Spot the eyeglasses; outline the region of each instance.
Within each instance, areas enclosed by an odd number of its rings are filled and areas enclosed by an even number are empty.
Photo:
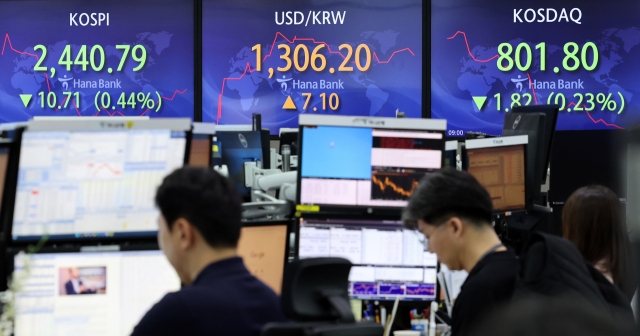
[[[429,249],[429,241],[421,232],[417,230],[413,230],[414,233],[420,242],[423,246],[424,247],[424,251],[428,251]]]

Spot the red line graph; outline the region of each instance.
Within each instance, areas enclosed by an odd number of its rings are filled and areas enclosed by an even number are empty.
[[[122,172],[112,167],[107,163],[105,163],[97,167],[93,174],[93,176],[96,176],[100,170],[101,170],[104,168],[108,170],[113,174],[116,175],[120,175],[121,173]]]
[[[37,58],[36,59],[36,61],[40,61],[38,55],[29,53],[27,52],[22,52],[14,48],[11,41],[10,37],[8,33],[6,33],[2,49],[2,51],[1,55],[4,55],[5,48],[8,41],[10,49],[15,52],[22,55],[26,55]],[[45,76],[47,84],[48,90],[50,93],[51,91],[50,84],[48,74],[49,73],[43,72]]]
[[[300,38],[296,36],[292,39],[290,39],[280,32],[276,32],[274,39],[269,52],[263,58],[263,63],[267,59],[272,56],[278,37],[281,36],[288,44],[293,44],[297,41],[308,41],[317,44],[321,44],[327,47],[329,54],[338,55],[344,59],[346,58],[341,52],[332,50],[329,44],[322,41],[318,41],[314,38]],[[255,69],[251,69],[251,65],[248,61],[243,72],[239,77],[229,77],[223,78],[221,89],[221,91],[218,97],[218,102],[217,111],[218,109],[216,124],[222,117],[222,100],[226,83],[229,80],[240,80],[248,73],[246,72],[252,73],[256,71]],[[397,50],[392,53],[387,60],[380,60],[376,52],[372,52],[372,58],[375,59],[378,64],[388,64],[395,55],[402,52],[409,52],[413,57],[416,54],[409,48],[402,48],[404,49]]]
[[[586,105],[582,104],[584,105],[580,105],[586,112],[588,116],[594,124],[601,123],[609,127],[614,127],[620,129],[624,129],[624,128],[618,125],[614,124],[610,124],[601,119],[596,120],[590,115],[589,110],[586,109]],[[576,106],[576,103],[572,102],[568,104],[567,108],[569,108],[573,106]]]
[[[497,58],[500,55],[496,55],[486,60],[479,60],[475,58],[470,49],[469,44],[466,33],[462,31],[457,31],[453,36],[446,38],[449,40],[453,39],[458,35],[462,35],[465,41],[466,46],[469,54],[472,59],[477,62],[484,63],[488,62]],[[584,109],[591,120],[594,124],[601,123],[609,127],[614,127],[620,129],[625,129],[620,126],[615,124],[611,124],[606,122],[602,119],[597,120],[593,118],[587,109],[585,105],[581,105]],[[537,98],[530,74],[527,72],[528,81],[533,94],[536,105],[539,105],[539,102]],[[566,108],[577,105],[572,102]]]
[[[457,35],[461,34],[463,36],[468,52],[470,56],[474,61],[484,63],[489,62],[497,58],[500,55],[496,55],[488,59],[484,60],[480,60],[475,58],[471,51],[467,37],[465,32],[461,31],[457,31],[454,35],[446,39],[450,40],[454,39]]]
[[[27,55],[36,58],[36,61],[39,61],[39,56],[35,54],[24,52],[18,50],[13,47],[12,42],[8,33],[6,33],[3,44],[2,51],[0,55],[4,55],[5,48],[8,43],[10,49],[16,53],[23,55]],[[115,109],[112,114],[108,109],[102,108],[93,116],[99,115],[101,111],[104,111],[107,115],[111,116],[115,116],[117,114],[121,116],[126,116],[121,112]],[[178,93],[182,95],[188,90],[186,89],[182,90],[175,90],[171,98],[161,96],[161,99],[169,101],[173,101]],[[45,76],[47,84],[48,92],[51,92],[49,77],[47,72],[42,72]],[[78,115],[78,116],[82,116],[77,106],[75,99],[72,99],[72,103]],[[150,109],[146,109],[140,116],[144,116]],[[65,104],[67,97],[62,100],[61,106]],[[155,102],[159,105],[159,100]],[[54,110],[59,111],[58,107]]]

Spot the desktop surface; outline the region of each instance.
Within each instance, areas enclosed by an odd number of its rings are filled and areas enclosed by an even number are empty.
[[[35,254],[30,257],[18,254],[15,258],[15,268],[17,275],[25,271],[28,264],[30,271],[22,290],[16,294],[15,336],[92,335],[117,336],[130,334],[135,326],[149,309],[166,294],[180,289],[180,281],[177,275],[161,251],[136,251],[134,252],[56,253]]]
[[[91,237],[129,236],[152,236],[156,234],[158,212],[154,204],[154,195],[163,178],[184,163],[187,138],[185,132],[173,132],[169,130],[88,131],[41,131],[25,132],[22,137],[16,194],[11,235],[15,241],[37,240],[47,234],[49,240]]]
[[[331,257],[343,257],[354,263],[349,278],[349,293],[351,298],[371,300],[394,300],[398,298],[409,301],[416,300],[427,301],[436,300],[436,287],[437,259],[436,255],[425,251],[419,235],[416,231],[405,229],[400,221],[348,220],[329,220],[301,219],[298,236],[297,251],[298,258]]]

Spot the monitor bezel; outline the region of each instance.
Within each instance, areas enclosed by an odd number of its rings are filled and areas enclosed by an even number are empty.
[[[87,119],[71,120],[67,121],[61,120],[30,121],[27,128],[19,128],[14,141],[13,158],[10,162],[11,166],[7,173],[11,173],[12,178],[7,201],[2,203],[3,208],[2,215],[4,234],[8,246],[25,246],[42,241],[43,236],[27,236],[16,240],[13,235],[13,221],[18,181],[19,161],[20,161],[22,140],[25,132],[69,131],[74,132],[103,132],[139,130],[159,130],[166,129],[172,132],[185,132],[185,150],[183,160],[183,166],[188,164],[189,154],[192,135],[190,119],[185,118],[177,119],[157,119],[128,121],[124,118],[105,123],[104,121]],[[90,242],[102,244],[108,244],[114,242],[141,241],[152,241],[156,239],[157,231],[140,232],[117,234],[113,232],[100,236],[83,236],[77,237],[73,234],[54,236],[50,236],[46,239],[45,244],[54,243],[62,244],[67,243],[79,243]]]
[[[298,137],[298,157],[296,203],[296,211],[303,213],[315,212],[331,216],[335,216],[342,217],[350,215],[356,215],[368,217],[391,216],[400,217],[403,207],[376,206],[342,205],[319,204],[313,205],[307,205],[300,202],[302,174],[302,165],[303,159],[302,154],[304,128],[311,126],[322,126],[353,127],[375,129],[408,130],[436,132],[441,134],[442,150],[441,165],[441,169],[444,168],[446,120],[440,119],[396,118],[340,116],[314,115],[305,114],[300,115]]]
[[[525,185],[525,203],[524,208],[505,210],[493,209],[493,214],[510,214],[514,212],[524,211],[533,209],[533,205],[529,196],[530,190],[532,190],[532,186],[530,186],[527,177],[526,179],[528,156],[527,157],[528,135],[519,135],[517,136],[513,136],[466,140],[463,152],[467,166],[463,169],[468,172],[468,165],[469,159],[468,150],[490,148],[517,146],[523,145],[524,154]]]

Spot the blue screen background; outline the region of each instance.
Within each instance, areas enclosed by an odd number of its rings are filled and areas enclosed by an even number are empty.
[[[249,124],[253,113],[262,113],[262,124],[276,134],[281,127],[296,127],[299,113],[315,113],[362,116],[395,116],[396,109],[406,112],[407,117],[422,118],[422,0],[401,0],[392,2],[380,0],[329,1],[322,5],[312,2],[263,0],[204,0],[203,5],[203,121],[224,124]],[[279,58],[285,53],[276,46],[291,40],[291,55],[298,43],[307,44],[310,54],[317,44],[303,39],[313,39],[317,42],[326,42],[332,51],[339,51],[338,47],[345,42],[355,47],[364,42],[378,58],[372,57],[371,69],[361,73],[354,65],[354,72],[337,72],[343,58],[337,54],[329,54],[327,46],[321,51],[327,58],[326,70],[318,74],[310,68],[300,74],[294,67],[286,73],[276,71],[271,79],[267,69],[281,67],[287,63]],[[276,25],[275,14],[284,11],[299,11],[308,15],[310,11],[347,11],[343,24],[331,25],[293,25]],[[283,88],[278,79],[308,81],[343,81],[343,89],[293,89],[290,81]],[[339,107],[335,112],[328,108],[323,112],[320,96],[322,92],[339,94]],[[262,54],[265,58],[261,72],[255,72],[256,54],[250,49],[257,44],[262,44]],[[282,110],[287,97],[291,95],[297,110]],[[306,110],[302,109],[306,99],[302,94],[307,92],[313,95]],[[337,70],[333,75],[328,72],[331,66]],[[266,57],[275,43],[271,56]]]
[[[321,126],[317,128],[304,128],[302,136],[302,177],[357,179],[371,179],[371,157],[373,142],[373,136],[372,129],[366,128],[336,127]]]
[[[0,56],[0,122],[12,122],[29,120],[32,116],[115,116],[186,117],[193,118],[194,46],[193,2],[188,0],[167,0],[57,1],[0,1],[0,34],[3,50]],[[103,47],[106,55],[105,66],[100,72],[94,72],[89,64],[86,72],[74,65],[69,72],[58,62],[66,45],[71,45],[72,51],[71,61],[75,60],[81,45],[87,45],[87,59],[91,49],[96,43]],[[141,108],[139,102],[135,109],[128,106],[124,109],[116,104],[121,92],[130,93],[150,93],[151,99],[158,103],[157,91],[161,96],[162,106],[158,112]],[[123,51],[114,48],[118,44],[144,45],[147,51],[146,65],[138,73],[131,70],[138,65],[129,55],[128,60],[121,72],[114,71],[118,68]],[[81,100],[60,109],[42,108],[38,92],[56,92],[59,104],[64,97],[63,91],[80,92]],[[109,26],[70,26],[70,13],[109,13]],[[121,81],[121,88],[74,88],[73,81],[68,82],[68,90],[63,90],[62,80],[65,75],[76,80],[89,81]],[[33,49],[38,44],[46,45],[48,51],[42,66],[56,68],[56,74],[35,72],[36,58],[25,53],[41,56],[41,52]],[[98,91],[111,93],[111,104],[115,109],[96,110],[94,99]],[[33,94],[32,102],[25,108],[19,94]],[[115,69],[111,75],[106,71],[109,67]]]
[[[640,122],[640,26],[640,2],[619,0],[603,1],[541,1],[463,0],[458,1],[434,0],[432,4],[431,47],[431,100],[432,118],[447,118],[449,130],[478,131],[496,135],[501,134],[504,117],[504,109],[510,107],[512,93],[534,93],[529,86],[529,77],[534,81],[582,81],[584,89],[534,89],[538,104],[546,104],[552,92],[556,95],[561,92],[567,97],[567,104],[579,102],[574,93],[610,94],[620,108],[619,92],[625,98],[626,106],[622,113],[602,111],[598,102],[590,113],[560,111],[557,130],[592,130],[636,127]],[[582,12],[581,24],[561,22],[545,23],[514,23],[514,9],[522,9],[555,8],[559,13],[563,7],[569,11],[577,6]],[[565,56],[563,49],[566,42],[575,42],[581,47],[588,42],[594,42],[599,50],[599,60],[597,68],[590,72],[581,67],[578,71],[566,72],[561,65]],[[498,45],[508,42],[515,47],[522,42],[528,43],[533,53],[533,65],[527,73],[515,68],[507,73],[497,69]],[[539,66],[539,52],[534,48],[540,41],[547,44],[547,69],[543,73]],[[483,108],[479,112],[471,96],[488,96]],[[497,112],[497,102],[493,95],[498,93],[502,95],[501,111]],[[526,79],[521,90],[515,81]],[[556,74],[552,69],[557,66],[562,70]]]

